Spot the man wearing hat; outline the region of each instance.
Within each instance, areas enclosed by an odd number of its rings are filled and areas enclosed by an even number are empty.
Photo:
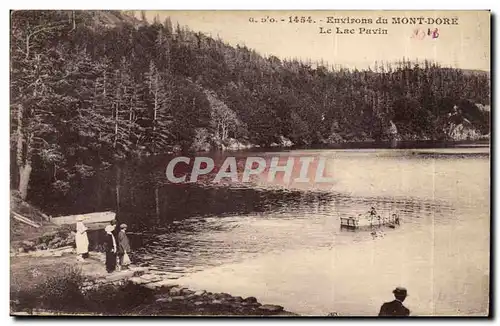
[[[397,287],[393,292],[395,299],[394,301],[384,303],[380,309],[379,316],[409,316],[410,312],[403,304],[403,302],[407,296],[407,292],[406,288],[402,287]]]
[[[130,260],[128,254],[130,251],[130,245],[129,240],[126,234],[127,225],[125,224],[121,224],[120,227],[120,231],[118,234],[118,248],[117,253],[119,260],[119,270],[126,267],[130,262]]]

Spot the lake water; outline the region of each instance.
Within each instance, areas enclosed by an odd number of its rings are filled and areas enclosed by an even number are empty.
[[[114,180],[102,178],[100,183],[92,183],[86,201],[101,209],[112,207],[118,197],[118,217],[131,225],[131,231],[141,235],[133,235],[135,259],[148,262],[151,267],[191,288],[257,297],[260,302],[278,304],[293,312],[309,315],[324,315],[334,311],[344,315],[376,315],[382,303],[393,299],[391,291],[397,286],[405,286],[410,294],[404,303],[414,315],[484,315],[488,313],[490,226],[490,171],[488,147],[462,147],[458,148],[418,149],[299,150],[283,152],[239,153],[239,157],[252,156],[324,156],[328,158],[326,170],[335,182],[322,185],[312,183],[270,184],[265,180],[258,180],[250,187],[201,187],[165,184],[164,173],[168,158],[157,158],[146,165],[128,165],[121,168]],[[373,205],[382,217],[397,212],[402,219],[402,225],[396,229],[382,228],[373,234],[369,231],[348,231],[340,229],[340,218],[367,212]],[[71,202],[84,201],[83,196]]]

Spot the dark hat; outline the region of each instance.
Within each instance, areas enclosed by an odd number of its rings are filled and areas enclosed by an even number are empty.
[[[407,293],[407,289],[403,287],[398,287],[392,291],[396,295],[402,295],[406,296],[408,295]]]
[[[121,224],[120,227],[122,229],[127,228],[127,225],[125,224]]]

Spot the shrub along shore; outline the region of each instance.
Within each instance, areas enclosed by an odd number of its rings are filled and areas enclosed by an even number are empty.
[[[129,269],[108,274],[104,267],[104,254],[91,251],[89,258],[83,263],[77,263],[73,251],[67,248],[40,250],[11,254],[11,315],[17,316],[30,315],[67,315],[82,314],[114,316],[122,315],[141,316],[287,316],[296,315],[286,311],[281,306],[261,303],[254,297],[245,298],[224,293],[214,293],[201,290],[196,291],[176,285],[175,280],[168,279],[145,266],[132,265]]]

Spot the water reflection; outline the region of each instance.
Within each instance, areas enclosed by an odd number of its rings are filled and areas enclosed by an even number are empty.
[[[105,175],[90,182],[79,196],[53,206],[48,200],[45,205],[59,212],[85,208],[97,211],[114,207],[120,220],[130,225],[135,260],[149,264],[167,277],[209,290],[231,292],[240,295],[254,295],[300,313],[329,313],[333,306],[344,314],[374,314],[383,300],[385,291],[401,284],[407,285],[413,292],[408,304],[419,314],[453,314],[482,312],[487,306],[486,278],[489,274],[489,152],[487,148],[461,148],[457,149],[343,150],[310,150],[283,152],[239,153],[240,158],[250,155],[269,157],[275,155],[323,155],[333,159],[328,167],[337,181],[326,187],[311,185],[291,184],[283,188],[264,182],[229,187],[192,184],[172,185],[165,181],[164,170],[169,158],[164,156],[118,166]],[[370,232],[345,232],[340,229],[340,218],[366,213],[373,205],[382,217],[397,213],[403,221],[397,229],[382,228],[374,235]],[[217,163],[230,154],[226,153],[213,157]]]
[[[366,213],[373,204],[381,216],[388,216],[396,212],[401,216],[403,225],[396,230],[383,227],[377,235],[382,236],[389,232],[403,232],[416,223],[440,223],[453,214],[454,208],[449,205],[437,205],[431,202],[421,201],[394,201],[387,198],[354,198],[340,194],[324,193],[306,193],[295,191],[257,191],[256,199],[252,208],[260,207],[252,211],[242,205],[235,205],[230,207],[244,209],[237,213],[227,213],[221,216],[214,210],[210,215],[207,210],[202,214],[179,221],[175,221],[167,228],[145,231],[140,235],[145,241],[142,247],[138,248],[136,254],[139,260],[144,259],[151,265],[168,273],[173,273],[172,277],[178,277],[183,274],[226,263],[240,261],[268,252],[290,250],[297,248],[326,248],[372,239],[370,232],[343,232],[339,225],[339,218]],[[218,189],[215,193],[219,195],[222,203],[234,203],[248,196],[249,192],[245,191],[233,197],[228,197]]]

